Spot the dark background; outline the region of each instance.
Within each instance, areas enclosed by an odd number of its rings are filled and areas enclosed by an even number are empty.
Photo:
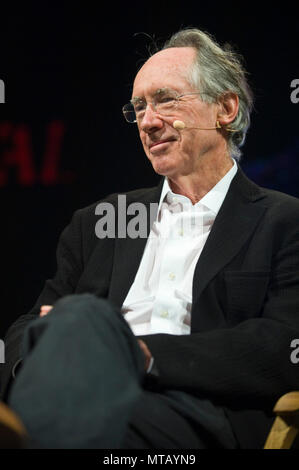
[[[181,27],[198,27],[213,34],[220,43],[229,42],[244,56],[250,82],[256,97],[251,127],[244,147],[241,165],[247,175],[260,184],[299,197],[299,136],[298,127],[299,105],[291,102],[291,81],[299,77],[298,62],[298,6],[284,2],[264,4],[217,2],[161,2],[127,2],[120,4],[108,2],[95,6],[94,2],[13,2],[1,7],[0,48],[0,79],[5,81],[6,103],[0,105],[0,201],[1,233],[0,256],[2,277],[1,284],[0,338],[14,319],[31,308],[43,286],[45,279],[53,275],[55,268],[55,252],[59,234],[68,222],[74,210],[87,205],[110,193],[153,185],[158,181],[142,150],[135,127],[126,123],[121,112],[122,105],[130,99],[131,85],[138,66],[148,57],[149,35],[160,44]],[[49,154],[52,164],[48,168]]]

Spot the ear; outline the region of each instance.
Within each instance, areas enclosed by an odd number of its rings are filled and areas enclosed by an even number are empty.
[[[239,99],[238,95],[232,92],[227,92],[220,98],[219,105],[219,110],[217,116],[217,118],[222,126],[227,125],[234,121],[234,120],[237,115],[239,108]]]

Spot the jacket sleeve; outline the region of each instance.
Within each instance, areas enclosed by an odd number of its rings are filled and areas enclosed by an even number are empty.
[[[159,375],[156,379],[161,387],[174,387],[215,400],[225,406],[244,408],[257,407],[272,408],[276,400],[286,392],[299,389],[299,363],[295,364],[291,359],[293,350],[291,346],[292,341],[299,338],[299,233],[298,212],[290,221],[285,221],[285,225],[277,228],[282,239],[274,253],[270,281],[263,309],[262,315],[245,320],[235,326],[180,336],[158,334],[141,337],[145,342],[154,356]]]
[[[57,268],[55,276],[51,280],[47,280],[43,289],[37,301],[31,311],[27,314],[20,316],[11,326],[8,330],[4,339],[5,349],[5,364],[1,365],[0,390],[0,396],[2,400],[6,400],[9,387],[17,369],[21,365],[22,359],[22,354],[21,350],[23,334],[27,325],[39,315],[41,305],[52,305],[55,301],[64,296],[73,293],[76,287],[77,283],[82,271],[82,266],[81,219],[81,210],[75,212],[69,225],[65,228],[60,237],[57,249]]]

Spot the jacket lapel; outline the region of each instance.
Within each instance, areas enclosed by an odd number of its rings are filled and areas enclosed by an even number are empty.
[[[210,234],[207,240],[196,267],[193,280],[193,307],[204,289],[214,276],[238,253],[242,246],[255,229],[256,226],[266,209],[266,206],[257,201],[265,197],[262,189],[247,178],[239,167],[237,173],[230,186],[229,190],[218,214],[215,220]]]
[[[127,202],[127,207],[132,203],[141,203],[146,207],[147,221],[147,238],[136,238],[134,239],[127,236],[124,238],[117,238],[115,241],[115,253],[109,293],[109,298],[116,306],[121,307],[130,288],[133,283],[140,263],[151,228],[150,207],[152,203],[159,203],[160,196],[163,185],[164,177],[158,186],[136,194],[132,193],[128,195]],[[135,216],[127,216],[127,224],[133,217]]]

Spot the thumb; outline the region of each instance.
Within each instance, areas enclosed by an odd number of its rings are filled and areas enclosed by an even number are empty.
[[[48,314],[53,307],[50,305],[45,305],[41,306],[40,314],[38,314],[42,317]]]

